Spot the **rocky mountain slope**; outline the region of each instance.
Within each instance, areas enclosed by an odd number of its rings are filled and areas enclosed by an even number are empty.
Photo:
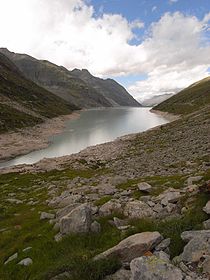
[[[210,77],[207,77],[193,84],[167,100],[153,108],[154,110],[158,110],[176,114],[188,114],[192,112],[204,107],[206,104],[210,104]]]
[[[193,112],[184,115],[175,121],[142,133],[122,137],[113,142],[90,147],[80,153],[55,159],[44,159],[37,164],[0,170],[1,205],[0,218],[0,279],[28,279],[113,280],[208,280],[210,276],[210,159],[210,103],[198,108],[194,107]]]
[[[125,89],[116,82],[110,79],[104,80],[94,77],[86,70],[81,71],[77,70],[69,71],[65,68],[54,64],[44,60],[38,60],[30,56],[23,54],[17,54],[9,51],[1,47],[0,52],[4,54],[10,58],[23,73],[26,77],[41,86],[74,105],[81,108],[100,107],[125,106],[140,106],[140,104],[132,97],[129,94]]]
[[[21,128],[27,126],[31,126],[42,122],[48,118],[52,118],[61,115],[69,114],[78,107],[67,102],[44,89],[39,86],[31,81],[26,79],[14,63],[10,61],[7,57],[0,53],[0,133],[5,132],[12,129]]]

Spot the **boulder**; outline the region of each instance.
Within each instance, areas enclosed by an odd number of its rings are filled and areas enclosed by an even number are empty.
[[[195,231],[186,231],[182,232],[181,237],[183,241],[188,242],[193,239],[198,237],[203,238],[210,238],[210,230],[197,230]]]
[[[95,260],[99,260],[99,259],[115,257],[119,259],[122,263],[126,263],[129,262],[135,258],[141,256],[146,252],[152,250],[156,245],[160,243],[163,238],[162,237],[159,232],[142,232],[144,233],[139,233],[131,236],[127,238],[122,241],[117,245],[100,254],[95,257]]]
[[[205,221],[204,220],[203,225],[204,229],[209,230],[210,230],[210,219],[209,219]]]
[[[55,218],[55,214],[45,212],[41,212],[40,219],[41,220],[50,219],[54,219]]]
[[[107,202],[100,207],[99,211],[99,215],[102,216],[106,216],[110,215],[115,212],[117,212],[121,213],[122,211],[122,205],[117,201],[119,200],[111,200]]]
[[[127,203],[124,209],[124,215],[132,219],[136,219],[135,218],[139,219],[147,217],[151,217],[155,215],[155,213],[149,205],[142,201],[134,200],[136,201],[131,201]]]
[[[196,263],[200,261],[205,256],[210,256],[210,239],[208,236],[200,235],[202,236],[197,236],[190,240],[186,246],[184,248],[183,252],[180,256],[182,260],[183,261],[187,263],[192,262],[192,263]]]
[[[138,185],[138,189],[143,192],[150,193],[152,189],[152,186],[145,182],[140,183]]]
[[[104,278],[104,280],[130,280],[131,276],[131,272],[130,270],[126,270],[122,268],[112,275],[110,275]]]
[[[157,258],[164,260],[166,262],[170,262],[170,255],[169,255],[163,251],[155,251],[154,254]]]
[[[63,208],[58,210],[56,213],[56,219],[58,219],[58,220],[70,213],[71,211],[80,205],[82,204],[78,203],[74,203],[72,204],[71,204]]]
[[[91,228],[92,218],[91,207],[87,204],[83,204],[74,209],[68,214],[62,218],[61,217],[60,224],[60,230],[61,234],[78,233],[85,233],[90,232]]]
[[[5,265],[12,261],[18,257],[18,253],[16,253],[12,255],[4,262],[4,266]]]
[[[176,267],[168,262],[158,258],[156,256],[152,256],[148,257],[145,256],[133,259],[130,265],[132,275],[131,280],[180,280],[184,279],[183,275],[180,269]]]
[[[96,221],[94,221],[91,225],[91,232],[96,233],[100,233],[101,229],[100,223],[99,223]]]
[[[22,260],[18,263],[20,265],[27,266],[31,265],[33,262],[31,258],[26,258]]]
[[[206,204],[204,208],[203,207],[203,211],[207,213],[208,214],[210,214],[210,199]]]
[[[169,247],[171,240],[172,239],[168,238],[166,239],[165,239],[158,244],[155,248],[156,251],[160,251],[164,250],[168,247]]]
[[[178,201],[182,196],[180,192],[180,191],[177,190],[173,188],[170,188],[168,189],[155,198],[154,201],[161,201],[161,204],[165,206],[166,206],[170,203],[173,203]]]

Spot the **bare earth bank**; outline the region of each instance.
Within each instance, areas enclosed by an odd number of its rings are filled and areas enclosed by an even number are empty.
[[[80,116],[80,112],[78,111],[69,115],[65,115],[61,116],[51,119],[49,119],[43,123],[35,126],[22,129],[17,132],[12,132],[0,134],[0,161],[8,160],[16,157],[17,156],[26,154],[35,150],[46,148],[49,144],[49,137],[58,134],[62,132],[65,127],[65,121],[75,119]]]

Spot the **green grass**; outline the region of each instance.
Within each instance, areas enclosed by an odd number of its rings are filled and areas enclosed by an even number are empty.
[[[210,80],[209,78],[205,78],[197,83],[196,85],[187,88],[158,105],[153,108],[156,110],[165,111],[170,113],[177,114],[185,114],[185,115],[196,111],[204,107],[209,104],[210,104]]]
[[[105,196],[101,198],[95,202],[95,206],[100,206],[104,204],[112,199],[112,196],[108,195],[109,196]]]

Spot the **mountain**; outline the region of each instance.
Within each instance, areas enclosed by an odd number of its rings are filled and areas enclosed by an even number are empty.
[[[43,122],[47,118],[55,117],[59,115],[70,114],[73,110],[77,109],[77,107],[67,102],[44,89],[39,86],[33,82],[26,79],[14,63],[11,61],[4,55],[0,52],[0,133],[5,132],[12,129],[19,128],[27,126],[31,126]]]
[[[142,106],[148,107],[152,107],[157,105],[173,96],[175,94],[173,93],[166,93],[168,94],[157,95],[147,99],[141,102]]]
[[[11,52],[4,48],[1,48],[0,51],[12,60],[25,76],[27,78],[41,86],[74,105],[81,108],[102,107],[125,106],[140,106],[140,104],[121,86],[116,82],[110,79],[104,80],[94,77],[86,70],[76,70],[70,71],[65,68],[66,67],[58,66],[46,60],[38,60],[26,54],[18,54]]]
[[[210,76],[209,76],[191,85],[165,101],[154,107],[153,109],[167,112],[177,114],[188,114],[198,110],[204,107],[209,104],[210,104]]]
[[[106,79],[106,80],[95,77],[89,73],[89,71],[85,69],[81,70],[77,69],[75,69],[70,73],[74,76],[84,81],[89,87],[93,88],[99,93],[107,99],[112,105],[113,106],[134,106],[136,107],[141,105],[126,91],[124,87],[123,87],[114,80],[112,79]]]

